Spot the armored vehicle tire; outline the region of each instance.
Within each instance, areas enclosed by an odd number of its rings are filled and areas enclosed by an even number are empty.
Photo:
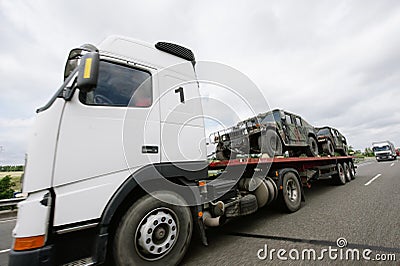
[[[327,154],[328,155],[329,155],[333,156],[334,154],[334,148],[332,143],[329,139],[324,143],[322,145],[323,152]]]
[[[116,266],[117,265],[177,265],[183,257],[189,245],[193,228],[193,224],[191,212],[183,200],[176,194],[165,192],[156,192],[156,196],[159,200],[149,195],[142,197],[131,206],[122,218],[117,228],[113,244],[113,253]]]
[[[282,190],[279,196],[281,204],[287,212],[295,212],[300,209],[301,205],[301,187],[298,179],[296,175],[292,172],[288,172],[283,176],[282,185]]]
[[[282,141],[276,132],[276,131],[270,129],[263,133],[261,134],[258,139],[258,144],[262,153],[267,153],[269,157],[273,158],[274,156],[278,156],[282,155],[283,151]]]
[[[347,182],[350,182],[352,178],[351,179],[351,174],[349,165],[347,163],[343,163],[344,172],[345,176]]]
[[[307,156],[316,157],[318,156],[318,145],[317,141],[313,136],[309,136],[308,139],[308,145],[306,151]]]
[[[346,184],[346,179],[344,169],[342,165],[343,164],[338,163],[336,167],[337,173],[332,176],[332,177],[334,181],[337,185],[342,185]]]
[[[218,144],[216,148],[216,159],[219,160],[229,160],[231,156],[231,152],[227,149],[222,148],[220,144]]]

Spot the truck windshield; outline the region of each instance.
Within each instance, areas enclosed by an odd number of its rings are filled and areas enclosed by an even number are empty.
[[[79,97],[80,101],[85,104],[90,105],[124,106],[137,107],[149,107],[152,103],[152,97],[151,74],[143,70],[121,65],[103,61],[100,61],[99,74],[97,85],[97,87],[91,92],[86,93],[81,91]]]
[[[385,151],[390,150],[389,146],[387,145],[385,146],[377,147],[373,147],[373,150],[374,152],[379,151]]]

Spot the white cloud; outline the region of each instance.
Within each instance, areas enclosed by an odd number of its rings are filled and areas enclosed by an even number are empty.
[[[210,1],[192,2],[170,1],[116,1],[100,3],[96,1],[72,1],[64,2],[45,0],[34,1],[15,0],[11,1],[0,1],[0,31],[3,37],[0,46],[0,123],[30,120],[34,115],[35,109],[46,103],[61,83],[65,59],[70,49],[85,43],[98,43],[107,35],[118,34],[153,42],[160,40],[174,41],[194,49],[197,59],[215,61],[234,67],[249,77],[261,90],[271,107],[279,107],[299,114],[314,125],[329,124],[344,132],[353,146],[362,150],[376,139],[390,139],[400,146],[399,95],[398,88],[400,81],[400,35],[398,30],[400,23],[400,7],[396,1],[272,1],[265,2],[233,1]],[[11,131],[19,132],[17,127],[0,126],[0,136],[12,137]],[[21,134],[8,147],[21,147],[26,143]]]

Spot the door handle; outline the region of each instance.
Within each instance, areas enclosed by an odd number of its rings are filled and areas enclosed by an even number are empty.
[[[144,145],[146,146],[142,146],[142,153],[158,153],[158,146],[152,146]]]

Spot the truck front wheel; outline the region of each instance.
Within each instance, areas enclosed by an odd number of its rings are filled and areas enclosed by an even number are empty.
[[[179,263],[185,254],[191,239],[193,225],[191,213],[189,207],[185,207],[185,202],[177,195],[165,192],[157,192],[156,198],[147,195],[139,199],[126,213],[121,220],[115,235],[113,249],[115,264],[120,265],[175,265]]]

